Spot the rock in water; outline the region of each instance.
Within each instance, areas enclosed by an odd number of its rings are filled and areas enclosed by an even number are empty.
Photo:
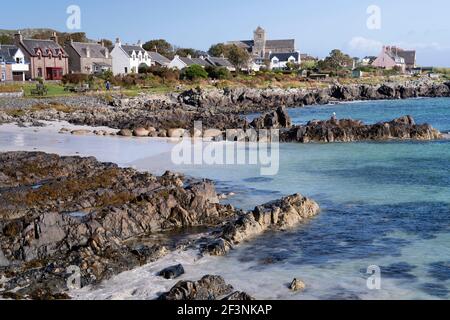
[[[258,235],[270,229],[274,229],[283,230],[297,225],[318,214],[320,210],[319,205],[315,202],[299,194],[296,194],[255,208],[252,212],[243,214],[240,218],[224,226],[219,237],[209,242],[205,247],[205,251],[212,255],[225,255],[233,246]]]
[[[148,129],[142,128],[138,128],[133,131],[133,135],[137,137],[145,137],[149,136],[150,131],[146,130]]]
[[[256,129],[278,129],[289,128],[293,125],[290,117],[285,107],[279,107],[277,110],[269,113],[267,113],[256,119],[254,119],[250,125],[251,126]]]
[[[182,265],[180,264],[178,265],[169,267],[161,271],[160,271],[158,275],[161,276],[166,279],[175,279],[179,277],[185,273],[185,271]]]
[[[128,129],[121,129],[117,134],[117,135],[125,137],[132,137],[133,135],[133,131],[132,131]]]
[[[226,284],[223,278],[219,276],[208,275],[197,281],[181,281],[176,284],[169,292],[162,294],[159,298],[159,300],[217,300],[224,296],[232,293],[233,289],[231,285]]]
[[[290,290],[295,291],[304,291],[306,288],[306,286],[304,282],[295,278],[289,286]]]
[[[290,142],[309,143],[313,142],[320,143],[345,142],[364,141],[406,140],[433,140],[442,138],[442,134],[437,130],[427,124],[417,125],[411,116],[404,116],[389,122],[382,122],[370,125],[364,125],[360,120],[344,119],[333,119],[325,121],[311,121],[305,126],[296,126],[288,130],[282,132],[280,136],[280,141],[285,142]]]
[[[79,129],[71,131],[71,134],[74,135],[86,135],[91,133],[91,131],[89,130],[82,129]]]
[[[246,293],[237,291],[228,296],[221,300],[226,301],[249,301],[254,300],[256,299],[252,297]]]

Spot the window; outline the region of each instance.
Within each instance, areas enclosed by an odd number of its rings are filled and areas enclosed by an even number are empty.
[[[38,70],[37,74],[38,72],[38,77],[42,78],[43,77],[43,73],[42,68],[38,68],[37,72]]]
[[[126,67],[123,69],[125,70],[125,74],[129,73],[128,72],[128,68]]]
[[[4,71],[2,71],[1,76],[1,81],[6,81],[6,72]]]
[[[20,58],[16,58],[16,63],[19,64],[21,63],[21,59]]]

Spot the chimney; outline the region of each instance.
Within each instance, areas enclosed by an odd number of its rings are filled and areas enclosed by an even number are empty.
[[[23,40],[23,37],[20,30],[14,35],[14,41],[16,45],[20,44]]]
[[[142,48],[142,44],[141,40],[138,40],[137,45]]]
[[[121,47],[121,42],[120,38],[116,38],[116,41],[115,46]]]
[[[189,53],[187,56],[188,59],[192,59],[192,57]]]
[[[105,58],[108,59],[109,59],[109,49],[105,47],[104,51],[105,49]]]
[[[58,41],[58,37],[56,32],[53,32],[52,36],[50,37],[50,41],[51,40],[57,43]]]
[[[86,57],[89,58],[91,57],[91,51],[89,46],[87,47],[86,48]]]

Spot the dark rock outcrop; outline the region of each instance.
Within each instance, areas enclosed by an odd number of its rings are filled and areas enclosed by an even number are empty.
[[[73,270],[77,270],[81,286],[96,284],[116,274],[159,259],[174,249],[186,247],[184,242],[168,239],[178,230],[190,227],[201,227],[203,235],[207,230],[223,230],[217,238],[214,232],[209,236],[191,239],[186,245],[196,248],[213,238],[207,247],[212,254],[225,254],[231,246],[239,243],[271,228],[281,229],[293,226],[318,213],[319,209],[316,203],[299,195],[292,196],[258,207],[252,212],[246,213],[230,206],[220,204],[214,185],[208,180],[187,179],[177,174],[168,172],[159,177],[129,169],[119,168],[116,164],[98,162],[95,158],[65,157],[38,152],[10,152],[0,154],[0,277],[4,279],[1,294],[5,297],[47,299],[65,297]],[[232,288],[224,284],[220,278],[208,277],[197,283],[183,282],[182,286],[167,297],[180,297],[190,299],[203,299],[224,297],[233,293]],[[175,278],[184,272],[182,265],[162,270],[161,275],[167,278]],[[247,298],[243,294],[237,293],[228,299]]]
[[[122,169],[113,164],[97,162],[94,158],[62,157],[41,153],[12,152],[0,154],[0,166],[2,170],[0,177],[0,270],[6,273],[8,280],[3,286],[5,292],[20,288],[17,294],[30,297],[38,290],[56,293],[66,290],[67,267],[75,266],[80,269],[83,286],[96,283],[115,274],[158,259],[168,252],[168,247],[155,241],[150,245],[140,245],[138,239],[145,242],[146,236],[183,227],[221,225],[223,221],[236,215],[236,211],[230,206],[220,205],[213,183],[206,181],[187,181],[181,176],[169,172],[159,177],[129,169]]]
[[[280,129],[289,128],[293,125],[290,117],[285,107],[279,107],[276,111],[270,112],[265,114],[260,117],[253,120],[250,124],[251,127],[255,129]]]
[[[280,141],[285,142],[294,142],[307,143],[316,142],[320,143],[341,142],[368,141],[405,140],[434,140],[442,138],[442,134],[431,126],[427,124],[417,125],[411,116],[406,116],[387,122],[383,122],[371,125],[364,125],[361,121],[349,119],[333,119],[325,121],[312,121],[304,126],[296,126],[288,130],[280,132]]]
[[[185,273],[185,271],[182,265],[180,264],[166,268],[158,273],[158,275],[166,279],[175,279],[179,277]]]
[[[233,246],[258,235],[270,229],[281,230],[293,227],[313,217],[319,213],[320,209],[317,203],[299,194],[296,194],[255,208],[252,212],[244,214],[236,220],[229,223],[223,227],[218,237],[210,241],[204,248],[204,252],[216,256],[226,255]]]
[[[233,287],[227,284],[222,277],[218,276],[207,275],[198,281],[179,281],[169,292],[162,294],[159,298],[159,300],[218,300],[224,297],[222,300],[226,301],[249,300],[255,300],[245,292],[233,292]]]

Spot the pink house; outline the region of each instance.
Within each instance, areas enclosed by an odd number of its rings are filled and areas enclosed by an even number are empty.
[[[377,58],[372,64],[372,66],[387,69],[392,69],[395,67],[399,68],[404,72],[408,70],[411,70],[417,67],[416,60],[416,50],[406,50],[393,46],[387,46],[383,48],[381,54]]]

